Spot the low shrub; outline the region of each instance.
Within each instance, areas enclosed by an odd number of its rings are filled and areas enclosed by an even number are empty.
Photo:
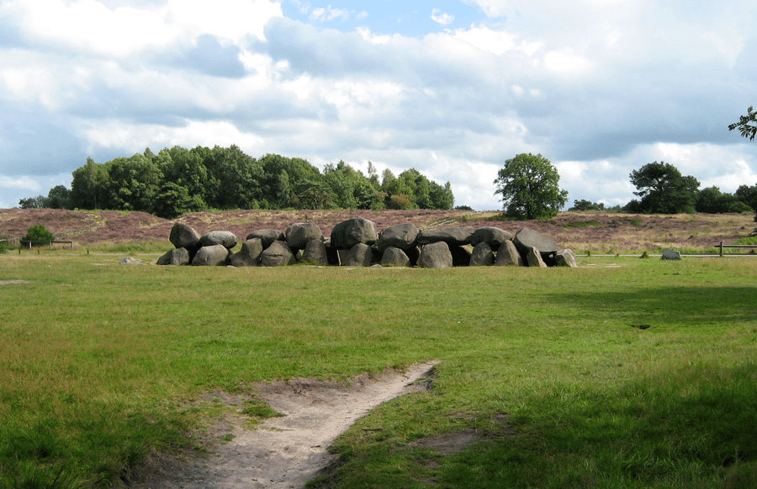
[[[54,241],[54,235],[40,224],[38,224],[29,227],[25,236],[21,240],[22,243],[27,244],[31,242],[33,244],[37,244],[48,243]]]

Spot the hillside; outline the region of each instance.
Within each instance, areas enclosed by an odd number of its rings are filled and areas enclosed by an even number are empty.
[[[58,239],[72,240],[79,245],[113,244],[151,241],[168,243],[168,237],[174,221],[192,225],[200,234],[215,230],[231,231],[242,239],[253,230],[262,229],[285,230],[288,225],[299,222],[313,222],[318,224],[327,237],[335,224],[353,217],[361,217],[375,221],[379,231],[392,225],[410,222],[421,228],[458,226],[463,225],[476,227],[496,226],[514,233],[522,227],[530,227],[555,238],[562,246],[579,252],[584,251],[621,253],[670,248],[689,250],[702,250],[714,247],[718,242],[732,243],[755,234],[754,214],[716,214],[640,215],[588,212],[562,212],[556,218],[546,221],[490,221],[498,212],[433,211],[427,210],[401,211],[365,211],[349,210],[327,211],[259,211],[253,210],[209,211],[186,214],[175,220],[167,220],[142,212],[98,211],[80,211],[45,209],[13,209],[0,209],[0,237],[21,238],[31,225],[40,224],[55,234]]]

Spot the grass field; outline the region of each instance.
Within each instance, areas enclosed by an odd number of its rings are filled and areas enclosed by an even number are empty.
[[[129,467],[154,451],[203,450],[188,435],[225,411],[201,395],[220,389],[255,399],[252,382],[297,377],[339,379],[427,360],[439,360],[432,389],[384,404],[342,436],[333,448],[343,458],[315,487],[463,487],[730,488],[757,487],[757,260],[751,258],[687,259],[677,262],[632,258],[583,258],[578,269],[483,268],[428,269],[258,268],[119,266],[120,255],[44,252],[0,255],[0,282],[24,282],[0,284],[0,487],[104,487],[115,484]],[[415,442],[430,436],[473,429],[482,439],[458,454],[442,455]]]

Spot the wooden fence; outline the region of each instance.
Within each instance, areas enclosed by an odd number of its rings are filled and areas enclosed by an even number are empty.
[[[753,249],[757,248],[757,245],[731,245],[725,244],[721,241],[718,245],[714,245],[719,248],[719,256],[724,256],[724,248],[753,248]]]
[[[18,243],[31,250],[33,245],[48,245],[52,249],[52,244],[69,244],[71,249],[73,249],[73,241],[60,240],[46,241],[28,241],[20,240]]]

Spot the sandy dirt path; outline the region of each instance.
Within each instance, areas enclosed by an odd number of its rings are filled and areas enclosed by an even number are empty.
[[[259,395],[275,410],[285,416],[268,419],[254,431],[245,430],[239,423],[233,427],[233,440],[217,447],[209,457],[183,464],[173,463],[145,476],[139,484],[130,487],[157,489],[205,489],[209,488],[244,489],[268,488],[277,489],[301,488],[337,457],[326,451],[338,435],[344,432],[357,420],[379,405],[396,397],[426,388],[418,380],[428,377],[437,361],[412,366],[407,372],[385,372],[375,376],[365,375],[353,380],[349,386],[332,383],[303,380],[262,384],[258,386]]]

